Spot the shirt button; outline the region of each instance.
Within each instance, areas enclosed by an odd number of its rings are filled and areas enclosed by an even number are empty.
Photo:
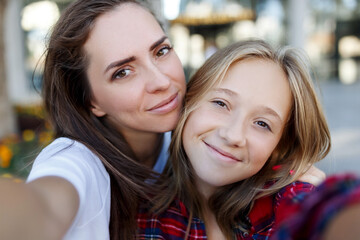
[[[249,233],[247,232],[243,232],[243,237],[248,237],[249,235]]]

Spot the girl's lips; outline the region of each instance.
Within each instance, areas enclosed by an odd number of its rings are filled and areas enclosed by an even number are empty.
[[[177,108],[179,104],[179,100],[178,93],[176,93],[168,98],[160,102],[160,103],[149,109],[147,111],[151,112],[156,113],[164,114],[172,111]]]
[[[204,142],[206,146],[208,146],[210,149],[211,150],[220,155],[226,158],[230,159],[234,161],[240,162],[242,161],[233,155],[227,152],[223,151],[222,150],[211,145],[205,142]]]

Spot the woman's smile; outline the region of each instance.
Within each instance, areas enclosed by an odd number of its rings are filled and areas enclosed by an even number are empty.
[[[174,94],[157,104],[149,109],[147,111],[158,114],[166,114],[172,111],[177,108],[180,103],[179,98],[179,93],[175,93],[177,94]]]

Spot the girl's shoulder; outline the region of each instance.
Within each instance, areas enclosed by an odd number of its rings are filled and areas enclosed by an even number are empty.
[[[315,186],[306,182],[296,181],[282,188],[275,196],[273,200],[273,203],[275,214],[276,223],[279,223],[287,219],[289,215],[298,210],[299,204],[301,202],[309,195],[309,193],[313,192],[316,188]]]
[[[138,228],[137,235],[137,239],[170,239],[177,240],[184,239],[187,229],[189,222],[190,215],[188,210],[183,202],[177,198],[172,201],[172,202],[166,210],[156,215],[151,213],[148,209],[144,208],[140,208],[137,217]],[[188,239],[203,239],[206,237],[205,226],[204,222],[197,217],[193,217],[191,220]]]
[[[360,177],[352,174],[343,174],[339,175],[334,175],[329,177],[301,202],[298,202],[298,207],[288,215],[288,219],[280,224],[277,231],[272,238],[273,240],[304,239],[309,239],[310,237],[314,239],[320,239],[323,232],[328,223],[343,209],[351,205],[360,203]]]
[[[281,202],[285,201],[289,201],[298,202],[303,200],[303,198],[307,196],[307,194],[315,190],[316,188],[315,186],[306,182],[296,181],[279,190],[279,191],[275,196],[275,200],[276,204],[281,204]]]
[[[275,225],[278,221],[282,221],[288,216],[289,212],[296,211],[296,202],[301,201],[305,198],[308,193],[312,192],[316,188],[311,184],[297,181],[290,184],[282,188],[274,194],[266,196],[256,199],[252,208],[248,215],[248,219],[251,225],[251,229],[248,233],[250,238],[263,239],[262,237],[269,236],[272,234],[273,229]],[[268,186],[272,185],[274,183],[269,183]]]

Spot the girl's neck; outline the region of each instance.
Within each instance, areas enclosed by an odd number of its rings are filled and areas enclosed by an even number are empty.
[[[196,178],[195,181],[196,187],[198,190],[200,194],[203,208],[203,214],[206,231],[207,238],[210,240],[226,240],[225,236],[221,230],[216,220],[216,218],[214,214],[211,210],[208,205],[208,201],[210,197],[215,191],[215,187],[203,182],[200,178]]]
[[[207,238],[210,240],[226,240],[226,238],[222,231],[221,230],[216,220],[215,216],[211,210],[207,207],[204,210],[204,219],[206,231]]]

